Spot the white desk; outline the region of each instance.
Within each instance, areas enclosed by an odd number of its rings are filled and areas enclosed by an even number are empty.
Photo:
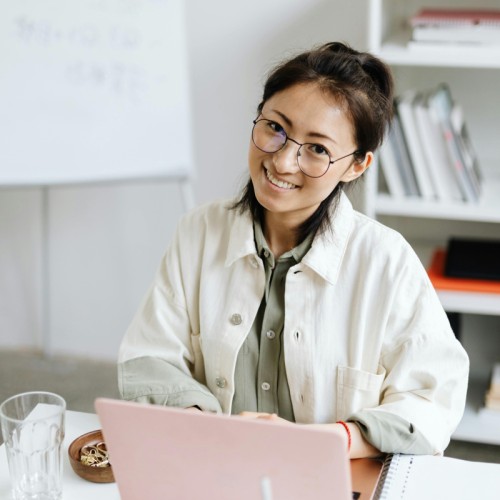
[[[500,464],[485,464],[440,457],[416,457],[415,463],[422,461],[432,461],[430,465],[424,465],[423,472],[415,469],[416,474],[428,479],[432,474],[434,480],[430,482],[431,492],[441,492],[437,497],[432,495],[432,498],[464,498],[498,499],[498,491],[500,491]],[[63,446],[63,500],[121,500],[116,483],[101,484],[89,482],[82,479],[74,473],[69,462],[67,451],[70,443],[77,437],[87,432],[101,428],[98,415],[71,411],[67,411],[66,418],[66,434]],[[381,461],[374,459],[351,460],[351,466],[353,490],[361,492],[361,499],[370,499],[375,488],[381,467]],[[5,445],[0,445],[0,500],[10,499],[10,480],[5,449]],[[466,467],[470,473],[462,475],[468,485],[477,483],[477,494],[464,496],[461,490],[460,481],[454,481],[457,471],[461,471]],[[431,498],[428,494],[411,498]],[[429,481],[420,480],[416,483],[429,483]],[[418,487],[421,491],[425,489]]]
[[[82,479],[74,473],[70,465],[67,451],[70,444],[75,438],[87,432],[101,428],[97,415],[72,411],[66,411],[66,433],[63,445],[63,495],[62,500],[121,500],[116,483],[101,484],[89,482]],[[370,498],[372,492],[375,487],[382,463],[369,459],[351,460],[353,489],[362,493],[362,498]],[[11,498],[10,492],[11,486],[5,449],[5,445],[0,445],[0,500],[6,500]]]
[[[100,425],[98,415],[71,411],[66,411],[66,428],[65,439],[63,445],[63,495],[62,500],[120,500],[118,489],[115,483],[108,483],[104,484],[94,483],[82,479],[74,473],[70,465],[67,451],[70,443],[78,436],[90,431],[100,429]],[[0,499],[6,500],[11,498],[11,485],[5,448],[5,444],[0,447]]]

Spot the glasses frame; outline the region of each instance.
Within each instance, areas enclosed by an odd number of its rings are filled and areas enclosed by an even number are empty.
[[[296,140],[290,137],[283,127],[283,132],[285,136],[285,140],[281,147],[274,151],[267,151],[258,146],[255,141],[254,136],[254,131],[257,123],[262,121],[280,124],[272,120],[264,118],[256,118],[253,122],[252,133],[251,135],[253,144],[261,151],[265,153],[273,154],[283,150],[289,140],[299,146],[297,150],[296,161],[298,167],[302,173],[308,177],[313,178],[319,178],[325,175],[328,171],[331,165],[343,159],[356,154],[359,153],[359,150],[355,150],[354,152],[332,160],[332,158],[328,150],[325,148],[327,154],[329,159],[328,165],[325,171],[321,175],[317,176],[312,175],[307,173],[301,168],[299,160],[300,152],[302,146],[309,145],[319,145],[321,144],[305,142],[307,143],[300,143]]]

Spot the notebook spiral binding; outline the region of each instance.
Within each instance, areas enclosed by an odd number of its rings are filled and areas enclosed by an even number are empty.
[[[384,460],[381,474],[375,491],[373,496],[374,500],[383,500],[387,498],[388,488],[393,478],[397,474],[398,462],[398,455],[388,454]]]

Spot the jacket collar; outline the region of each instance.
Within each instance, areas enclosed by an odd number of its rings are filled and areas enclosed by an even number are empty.
[[[349,241],[353,226],[354,220],[354,210],[351,203],[346,195],[342,192],[339,200],[331,215],[332,226],[324,232],[314,238],[311,248],[302,261],[302,263],[314,271],[325,280],[332,285],[336,283],[344,255]]]
[[[243,258],[249,255],[257,255],[254,234],[252,217],[248,210],[241,214],[236,210],[227,208],[229,209],[231,215],[230,220],[231,225],[227,251],[225,262],[225,266],[228,267],[232,265],[238,259]]]
[[[330,284],[336,283],[342,261],[352,230],[354,218],[354,211],[351,203],[345,194],[341,193],[340,198],[332,214],[332,227],[314,238],[311,248],[302,260],[302,264],[310,268]],[[251,255],[257,256],[252,219],[248,211],[241,215],[233,209],[232,227],[230,233],[225,263],[226,268],[230,266],[238,259]]]

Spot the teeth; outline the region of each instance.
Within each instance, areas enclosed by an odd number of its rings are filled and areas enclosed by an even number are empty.
[[[281,181],[277,179],[267,170],[266,171],[266,175],[270,182],[278,187],[285,189],[295,189],[297,186],[291,183]]]

